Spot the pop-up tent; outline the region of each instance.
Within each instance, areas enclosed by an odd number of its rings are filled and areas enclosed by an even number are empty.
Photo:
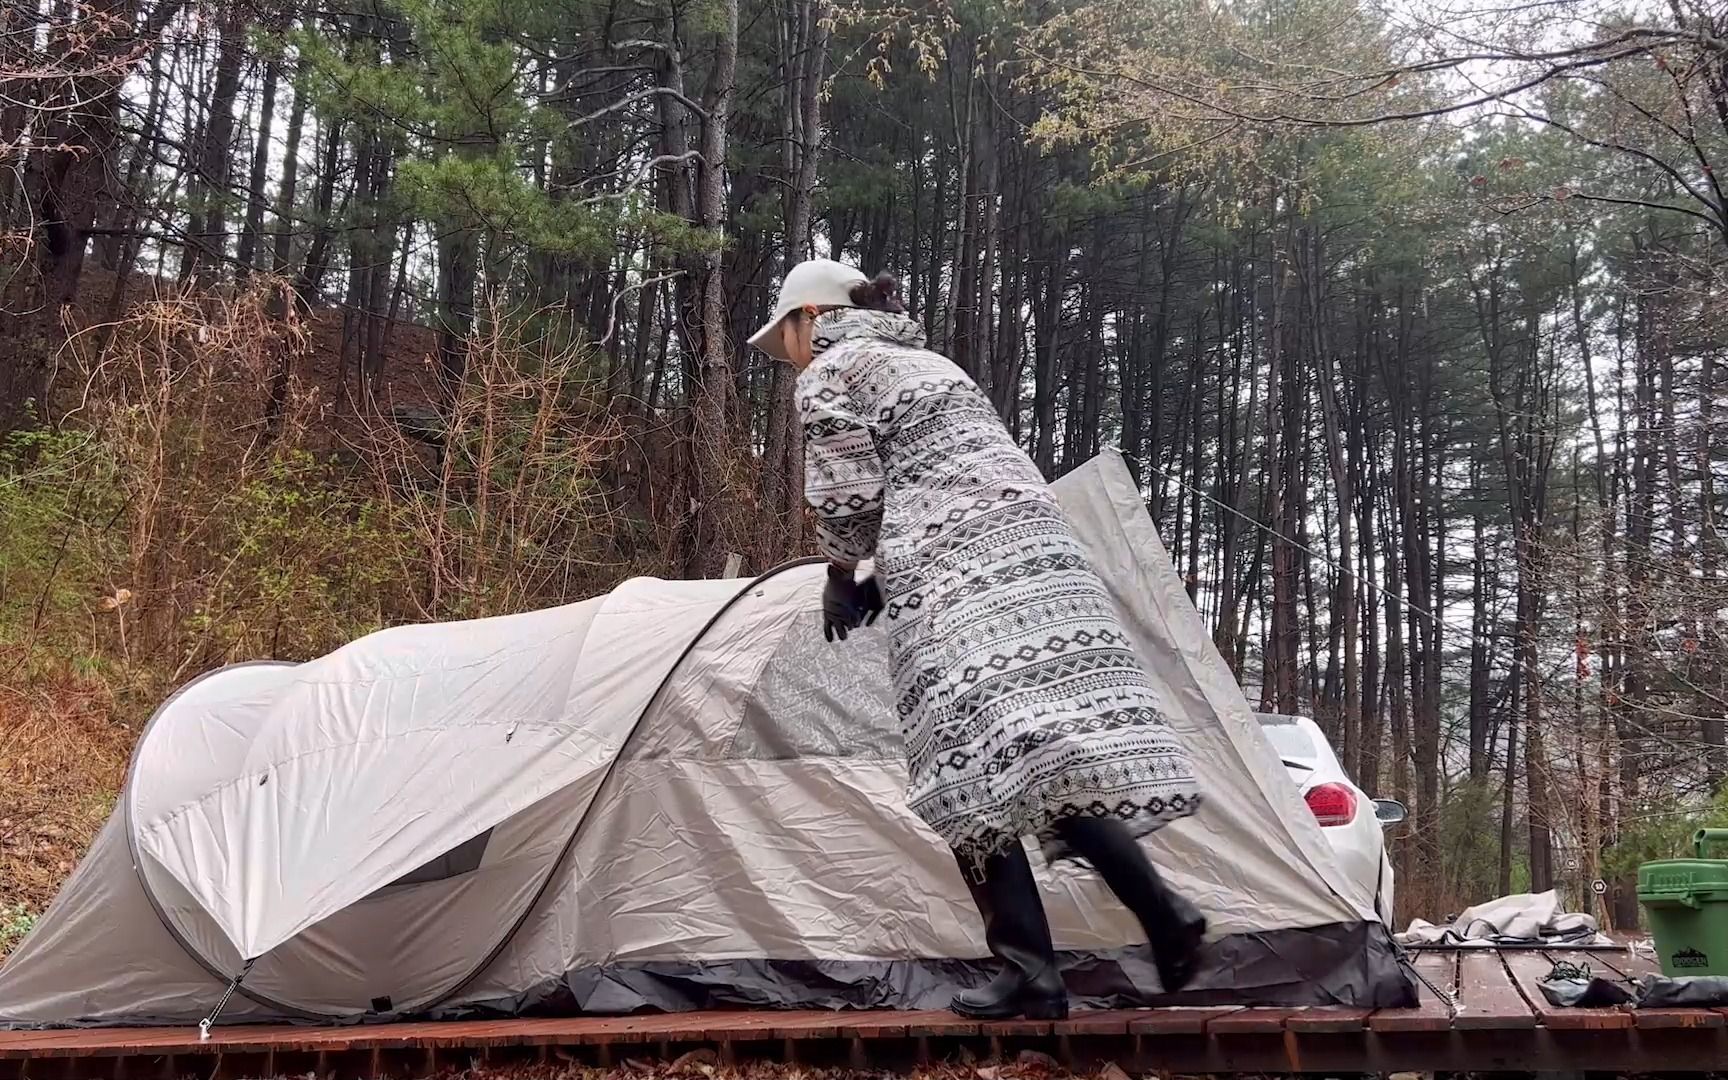
[[[820,631],[821,566],[798,563],[751,582],[631,580],[603,597],[533,614],[383,630],[311,663],[231,666],[202,677],[162,706],[142,736],[118,808],[38,926],[0,971],[0,1025],[191,1023],[208,1013],[234,976],[247,973],[224,1020],[327,1020],[717,1006],[936,1008],[990,971],[979,920],[949,852],[904,806],[902,750],[880,632],[830,646]],[[1414,997],[1373,898],[1337,870],[1328,845],[1260,730],[1177,578],[1121,458],[1108,454],[1057,483],[1057,493],[1117,603],[1209,796],[1203,812],[1146,840],[1155,863],[1212,921],[1202,970],[1189,991],[1163,999],[1138,927],[1088,870],[1063,863],[1038,869],[1071,988],[1090,1004],[1203,1003],[1402,1005]]]

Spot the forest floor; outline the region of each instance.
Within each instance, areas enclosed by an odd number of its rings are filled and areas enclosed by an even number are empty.
[[[5,674],[6,656],[0,651],[0,958],[4,957],[48,903],[83,854],[109,814],[122,784],[135,733],[114,721],[106,694],[94,683],[60,679],[48,685],[19,685]]]

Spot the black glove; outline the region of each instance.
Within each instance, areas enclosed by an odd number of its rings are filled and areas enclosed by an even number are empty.
[[[829,642],[846,640],[849,632],[859,627],[872,625],[884,608],[884,601],[880,587],[874,576],[862,582],[857,581],[853,572],[830,565],[823,597],[824,636]]]

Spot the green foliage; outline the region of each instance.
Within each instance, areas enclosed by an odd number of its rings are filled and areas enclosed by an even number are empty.
[[[549,254],[604,259],[615,248],[617,235],[631,207],[616,200],[593,207],[549,198],[515,167],[509,148],[501,147],[486,157],[447,155],[403,160],[398,173],[399,194],[412,214],[438,221],[457,222],[509,238],[521,246]]]
[[[164,510],[170,528],[154,532],[150,549],[135,548],[139,534],[120,461],[126,451],[95,431],[28,429],[13,432],[0,447],[0,643],[22,648],[37,672],[60,667],[90,678],[133,667],[144,642],[120,640],[141,625],[152,627],[153,659],[174,669],[198,669],[241,656],[313,656],[381,625],[390,611],[401,611],[405,585],[398,549],[406,538],[393,530],[386,508],[305,451],[287,451],[251,469],[203,483],[197,475],[168,474],[181,500]],[[195,471],[209,466],[197,433],[183,426],[162,458]],[[169,550],[180,579],[167,588],[147,589],[140,581]]]
[[[1500,852],[1500,786],[1491,782],[1473,784],[1466,782],[1449,791],[1441,804],[1440,827],[1442,865],[1449,880],[1444,884],[1447,897],[1483,899],[1497,895]]]
[[[256,343],[243,308],[232,325],[186,327],[181,308],[161,304],[122,324],[93,387],[89,426],[26,427],[0,441],[0,647],[19,650],[32,675],[70,674],[106,682],[140,710],[198,671],[244,658],[314,658],[388,624],[437,618],[483,616],[542,607],[602,591],[627,569],[627,561],[593,558],[606,544],[606,507],[595,473],[598,449],[612,437],[595,412],[595,395],[605,392],[568,320],[549,313],[523,319],[493,311],[471,345],[470,375],[452,403],[443,461],[430,469],[422,447],[385,421],[374,425],[358,449],[339,456],[317,446],[316,431],[286,416],[283,435],[262,452],[243,426],[213,418],[262,414],[266,390],[246,375]],[[121,373],[175,331],[205,343],[200,363],[156,397]]]
[[[0,957],[4,957],[23,940],[34,927],[38,917],[22,904],[0,907]]]
[[[493,0],[406,0],[393,6],[392,33],[325,34],[303,29],[290,38],[304,64],[300,88],[322,116],[347,120],[351,137],[381,138],[396,148],[394,183],[382,206],[352,206],[356,222],[381,210],[394,217],[429,222],[435,235],[480,242],[494,264],[503,264],[510,252],[603,263],[616,252],[621,235],[676,252],[709,251],[722,240],[656,209],[646,171],[621,190],[590,198],[560,183],[542,184],[522,163],[537,159],[569,160],[587,152],[606,116],[572,118],[570,106],[531,91],[535,54],[521,49],[522,40],[543,41],[568,32],[555,5],[511,4]],[[706,18],[700,5],[685,18]]]
[[[268,460],[260,470],[217,499],[214,508],[223,525],[199,545],[199,555],[217,570],[205,575],[196,600],[181,624],[188,644],[206,655],[236,656],[265,655],[306,659],[374,630],[405,610],[407,583],[400,548],[408,541],[384,504],[306,450],[293,450]]]
[[[0,440],[0,645],[54,639],[85,667],[96,665],[79,631],[96,597],[91,583],[104,581],[124,548],[113,526],[126,501],[119,485],[116,462],[103,444],[88,432],[28,427],[13,431]]]
[[[1635,875],[1639,866],[1644,862],[1690,856],[1693,851],[1693,836],[1699,828],[1728,828],[1728,788],[1706,803],[1669,796],[1647,798],[1642,808],[1621,820],[1619,840],[1603,852],[1603,869],[1610,879],[1624,879]]]

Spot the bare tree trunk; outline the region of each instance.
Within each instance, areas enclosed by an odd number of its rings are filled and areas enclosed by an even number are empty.
[[[1307,273],[1311,332],[1328,461],[1336,494],[1339,559],[1332,601],[1335,622],[1341,624],[1343,661],[1342,699],[1339,705],[1345,734],[1346,762],[1351,765],[1355,741],[1353,733],[1360,704],[1358,633],[1360,620],[1357,604],[1359,589],[1352,570],[1355,561],[1353,523],[1355,499],[1354,476],[1344,448],[1341,412],[1337,399],[1335,366],[1324,335],[1324,317],[1319,294],[1319,284],[1324,268],[1317,229],[1308,231],[1309,255]]]
[[[116,271],[117,281],[109,309],[109,322],[118,318],[124,293],[141,244],[138,238],[126,235],[135,225],[139,217],[143,193],[156,171],[163,121],[167,110],[168,84],[162,63],[164,48],[150,49],[150,66],[144,123],[134,143],[120,195],[110,219],[114,227],[113,234],[103,238],[99,245],[104,265]],[[7,171],[4,178],[10,179],[13,174]],[[179,47],[176,42],[172,51],[177,52]]]
[[[283,166],[275,207],[277,226],[273,241],[272,270],[275,274],[286,276],[290,270],[293,238],[295,230],[295,203],[299,170],[299,153],[306,110],[306,94],[296,87],[288,123]]]
[[[697,503],[695,514],[696,535],[686,568],[711,576],[719,574],[728,551],[738,550],[743,538],[731,528],[738,516],[740,492],[733,476],[738,466],[733,420],[736,415],[735,385],[727,326],[728,321],[723,272],[723,248],[716,246],[703,253],[701,264],[701,317],[702,339],[696,395],[693,405]],[[714,57],[701,140],[703,162],[697,196],[699,223],[718,237],[725,228],[727,136],[736,77],[739,9],[737,0],[720,0],[718,24],[714,38]]]
[[[1404,610],[1401,600],[1403,570],[1397,554],[1396,519],[1388,509],[1389,523],[1381,532],[1387,537],[1384,558],[1384,616],[1387,633],[1385,678],[1390,719],[1392,764],[1391,775],[1394,797],[1408,805],[1410,801],[1410,747],[1408,701],[1405,680]],[[1408,869],[1408,859],[1404,858],[1400,873]],[[1401,854],[1408,852],[1408,845],[1399,849]]]
[[[1035,333],[1036,350],[1033,409],[1035,437],[1035,462],[1046,476],[1052,475],[1056,465],[1055,449],[1056,403],[1060,390],[1058,374],[1060,327],[1066,275],[1066,244],[1059,235],[1048,240],[1042,268],[1043,295],[1035,313],[1036,328]]]
[[[782,263],[784,271],[814,254],[813,202],[822,142],[821,115],[821,90],[825,75],[831,24],[825,7],[812,0],[795,0],[788,5],[781,36],[785,98],[782,134],[782,166],[788,181],[783,198],[784,228]],[[803,487],[803,438],[797,424],[793,399],[795,373],[784,365],[775,365],[772,375],[763,467],[764,508],[784,521],[785,551],[774,553],[779,556],[801,548],[804,542]]]
[[[182,277],[195,276],[201,288],[213,285],[226,252],[227,219],[226,204],[229,194],[229,168],[233,156],[234,108],[239,86],[246,31],[245,9],[237,4],[226,8],[219,24],[219,44],[215,82],[193,182],[193,214]]]
[[[330,246],[336,230],[333,211],[334,194],[343,147],[341,119],[331,121],[323,133],[325,141],[324,152],[318,175],[318,187],[315,194],[313,215],[314,231],[306,258],[296,279],[296,291],[302,303],[309,306],[317,302],[323,287],[323,279],[328,266]],[[282,250],[285,235],[278,234],[278,251]],[[284,234],[288,231],[284,221]]]
[[[135,58],[156,45],[164,29],[178,16],[183,0],[160,0],[140,22],[135,0],[98,0],[87,7],[91,19],[112,19],[118,26],[140,27],[136,35],[90,35],[90,40],[66,42],[49,38],[48,49],[71,47],[64,66],[71,71],[88,70],[97,74],[75,76],[63,88],[63,100],[78,107],[64,110],[61,122],[51,128],[43,144],[54,148],[45,155],[35,193],[36,218],[44,235],[44,312],[57,319],[59,308],[75,300],[94,220],[110,196],[106,179],[114,148],[118,144],[117,107],[124,78]],[[0,381],[0,400],[23,400],[25,396],[38,396],[43,388],[31,385],[31,372],[22,378]],[[40,103],[44,108],[56,109],[60,100]],[[97,54],[93,45],[108,46],[108,54]],[[20,388],[26,391],[21,395],[7,391]]]
[[[1492,631],[1488,615],[1488,593],[1491,577],[1487,561],[1486,529],[1480,512],[1474,516],[1472,532],[1473,573],[1472,580],[1472,635],[1469,683],[1468,776],[1473,783],[1485,783],[1490,766],[1490,748],[1488,741],[1490,702],[1490,660],[1489,638]],[[1472,466],[1472,489],[1478,489],[1481,484],[1480,468]]]
[[[272,60],[267,63],[260,102],[260,117],[248,183],[248,205],[237,253],[238,273],[242,278],[256,267],[266,202],[265,193],[279,73],[279,62]]]
[[[1722,579],[1724,546],[1716,521],[1717,498],[1714,487],[1713,428],[1717,387],[1715,353],[1707,348],[1702,355],[1697,398],[1697,444],[1695,464],[1699,479],[1697,502],[1699,527],[1698,562],[1703,589],[1707,595],[1719,596]],[[1728,727],[1719,711],[1709,709],[1709,700],[1702,700],[1697,707],[1702,716],[1700,736],[1705,746],[1706,780],[1712,797],[1720,794],[1728,777]],[[1700,627],[1695,635],[1708,662],[1719,669],[1723,662],[1721,637]],[[1708,699],[1710,695],[1702,692],[1698,697]]]
[[[1295,422],[1300,411],[1290,370],[1293,363],[1287,339],[1288,284],[1294,273],[1281,258],[1272,262],[1271,317],[1268,324],[1267,435],[1265,446],[1266,513],[1272,534],[1272,607],[1267,660],[1267,689],[1262,696],[1279,713],[1295,713],[1299,708],[1297,687],[1300,634],[1297,612],[1298,556],[1290,538],[1295,531],[1297,486],[1294,448],[1301,438]]]

